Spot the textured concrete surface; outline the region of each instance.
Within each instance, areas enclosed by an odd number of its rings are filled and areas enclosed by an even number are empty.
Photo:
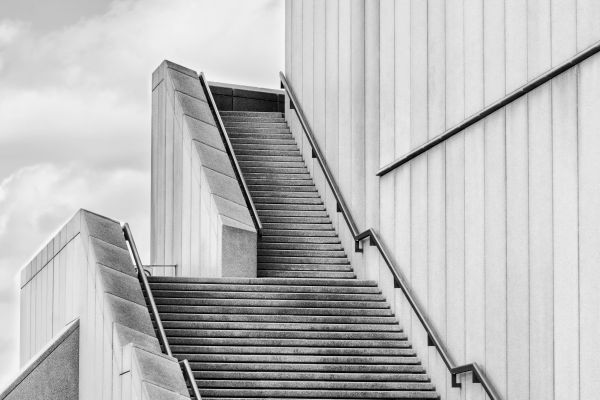
[[[161,381],[162,388],[179,396],[187,396],[183,376],[175,359],[163,357],[121,228],[118,222],[81,209],[50,242],[53,246],[47,246],[25,269],[21,291],[21,364],[25,363],[37,352],[59,331],[73,319],[79,318],[79,356],[73,362],[78,362],[79,397],[87,399],[103,399],[112,397],[138,399],[157,399],[157,391],[143,389],[154,375],[153,368],[158,363],[165,364],[171,373]],[[127,346],[144,351],[125,352]]]
[[[151,234],[152,246],[151,263],[156,265],[175,264],[177,269],[153,267],[153,275],[176,274],[180,276],[224,276],[235,273],[241,276],[250,276],[256,272],[256,238],[256,232],[238,181],[197,74],[190,70],[165,60],[153,74],[152,161],[152,223]],[[248,238],[234,243],[232,229],[246,231],[238,235]],[[262,100],[277,99],[277,94],[260,95]]]
[[[35,359],[23,370],[19,376],[4,392],[0,393],[0,400],[26,400],[33,399],[56,400],[79,400],[79,321],[76,321],[67,328]]]

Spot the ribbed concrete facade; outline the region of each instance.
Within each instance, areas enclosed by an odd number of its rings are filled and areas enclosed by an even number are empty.
[[[599,268],[600,185],[599,156],[600,56],[596,55],[440,145],[378,179],[377,170],[600,40],[600,3],[594,1],[522,0],[429,0],[336,1],[288,0],[286,4],[286,73],[360,228],[376,227],[457,361],[480,363],[504,399],[589,399],[600,390],[597,333],[600,329]],[[429,346],[419,322],[409,314],[401,293],[394,293],[390,274],[367,243],[365,253],[348,254],[359,277],[378,279],[390,300],[395,295],[398,313],[443,399],[484,399],[482,387],[462,377],[463,390],[450,388],[450,378],[434,349]],[[304,156],[331,215],[336,215],[334,202],[305,142]],[[348,251],[353,244],[342,219],[333,217]],[[305,139],[292,111],[285,114],[299,143]]]

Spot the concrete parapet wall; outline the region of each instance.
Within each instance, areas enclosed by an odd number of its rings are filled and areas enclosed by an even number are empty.
[[[152,112],[152,219],[151,237],[152,243],[151,265],[176,264],[175,274],[179,276],[234,277],[256,277],[256,231],[232,166],[225,149],[213,115],[196,72],[166,61],[153,73]],[[152,268],[155,275],[169,275],[173,269],[165,269]]]
[[[77,320],[58,334],[54,341],[39,353],[21,372],[9,387],[0,393],[0,400],[47,399],[75,400],[79,398],[79,321]]]
[[[82,210],[75,215],[46,247],[21,271],[21,361],[22,365],[70,321],[80,318],[79,365],[79,399],[128,399],[189,398],[186,384],[176,359],[162,354],[119,222]],[[159,381],[155,376],[171,371]],[[166,391],[170,396],[160,395],[159,391]]]
[[[210,82],[211,91],[220,111],[248,111],[271,112],[284,112],[285,98],[284,92],[281,90],[251,87],[224,83]]]

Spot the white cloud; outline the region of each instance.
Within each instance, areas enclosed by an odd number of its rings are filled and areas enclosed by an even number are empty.
[[[284,26],[283,1],[213,0],[114,0],[106,13],[82,19],[75,24],[43,33],[23,21],[0,19],[0,177],[0,325],[14,327],[0,331],[0,367],[0,388],[15,370],[17,357],[16,341],[18,333],[15,273],[78,208],[87,208],[105,215],[130,222],[143,253],[148,255],[149,221],[149,197],[151,73],[164,58],[205,73],[211,80],[277,88],[277,72],[283,68]]]

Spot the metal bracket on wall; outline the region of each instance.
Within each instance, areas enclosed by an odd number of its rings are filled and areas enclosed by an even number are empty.
[[[363,250],[360,246],[360,241],[355,241],[355,252],[357,252],[362,253],[363,251]]]
[[[460,388],[461,386],[461,384],[458,379],[458,374],[452,374],[452,379],[451,386],[454,388]]]

